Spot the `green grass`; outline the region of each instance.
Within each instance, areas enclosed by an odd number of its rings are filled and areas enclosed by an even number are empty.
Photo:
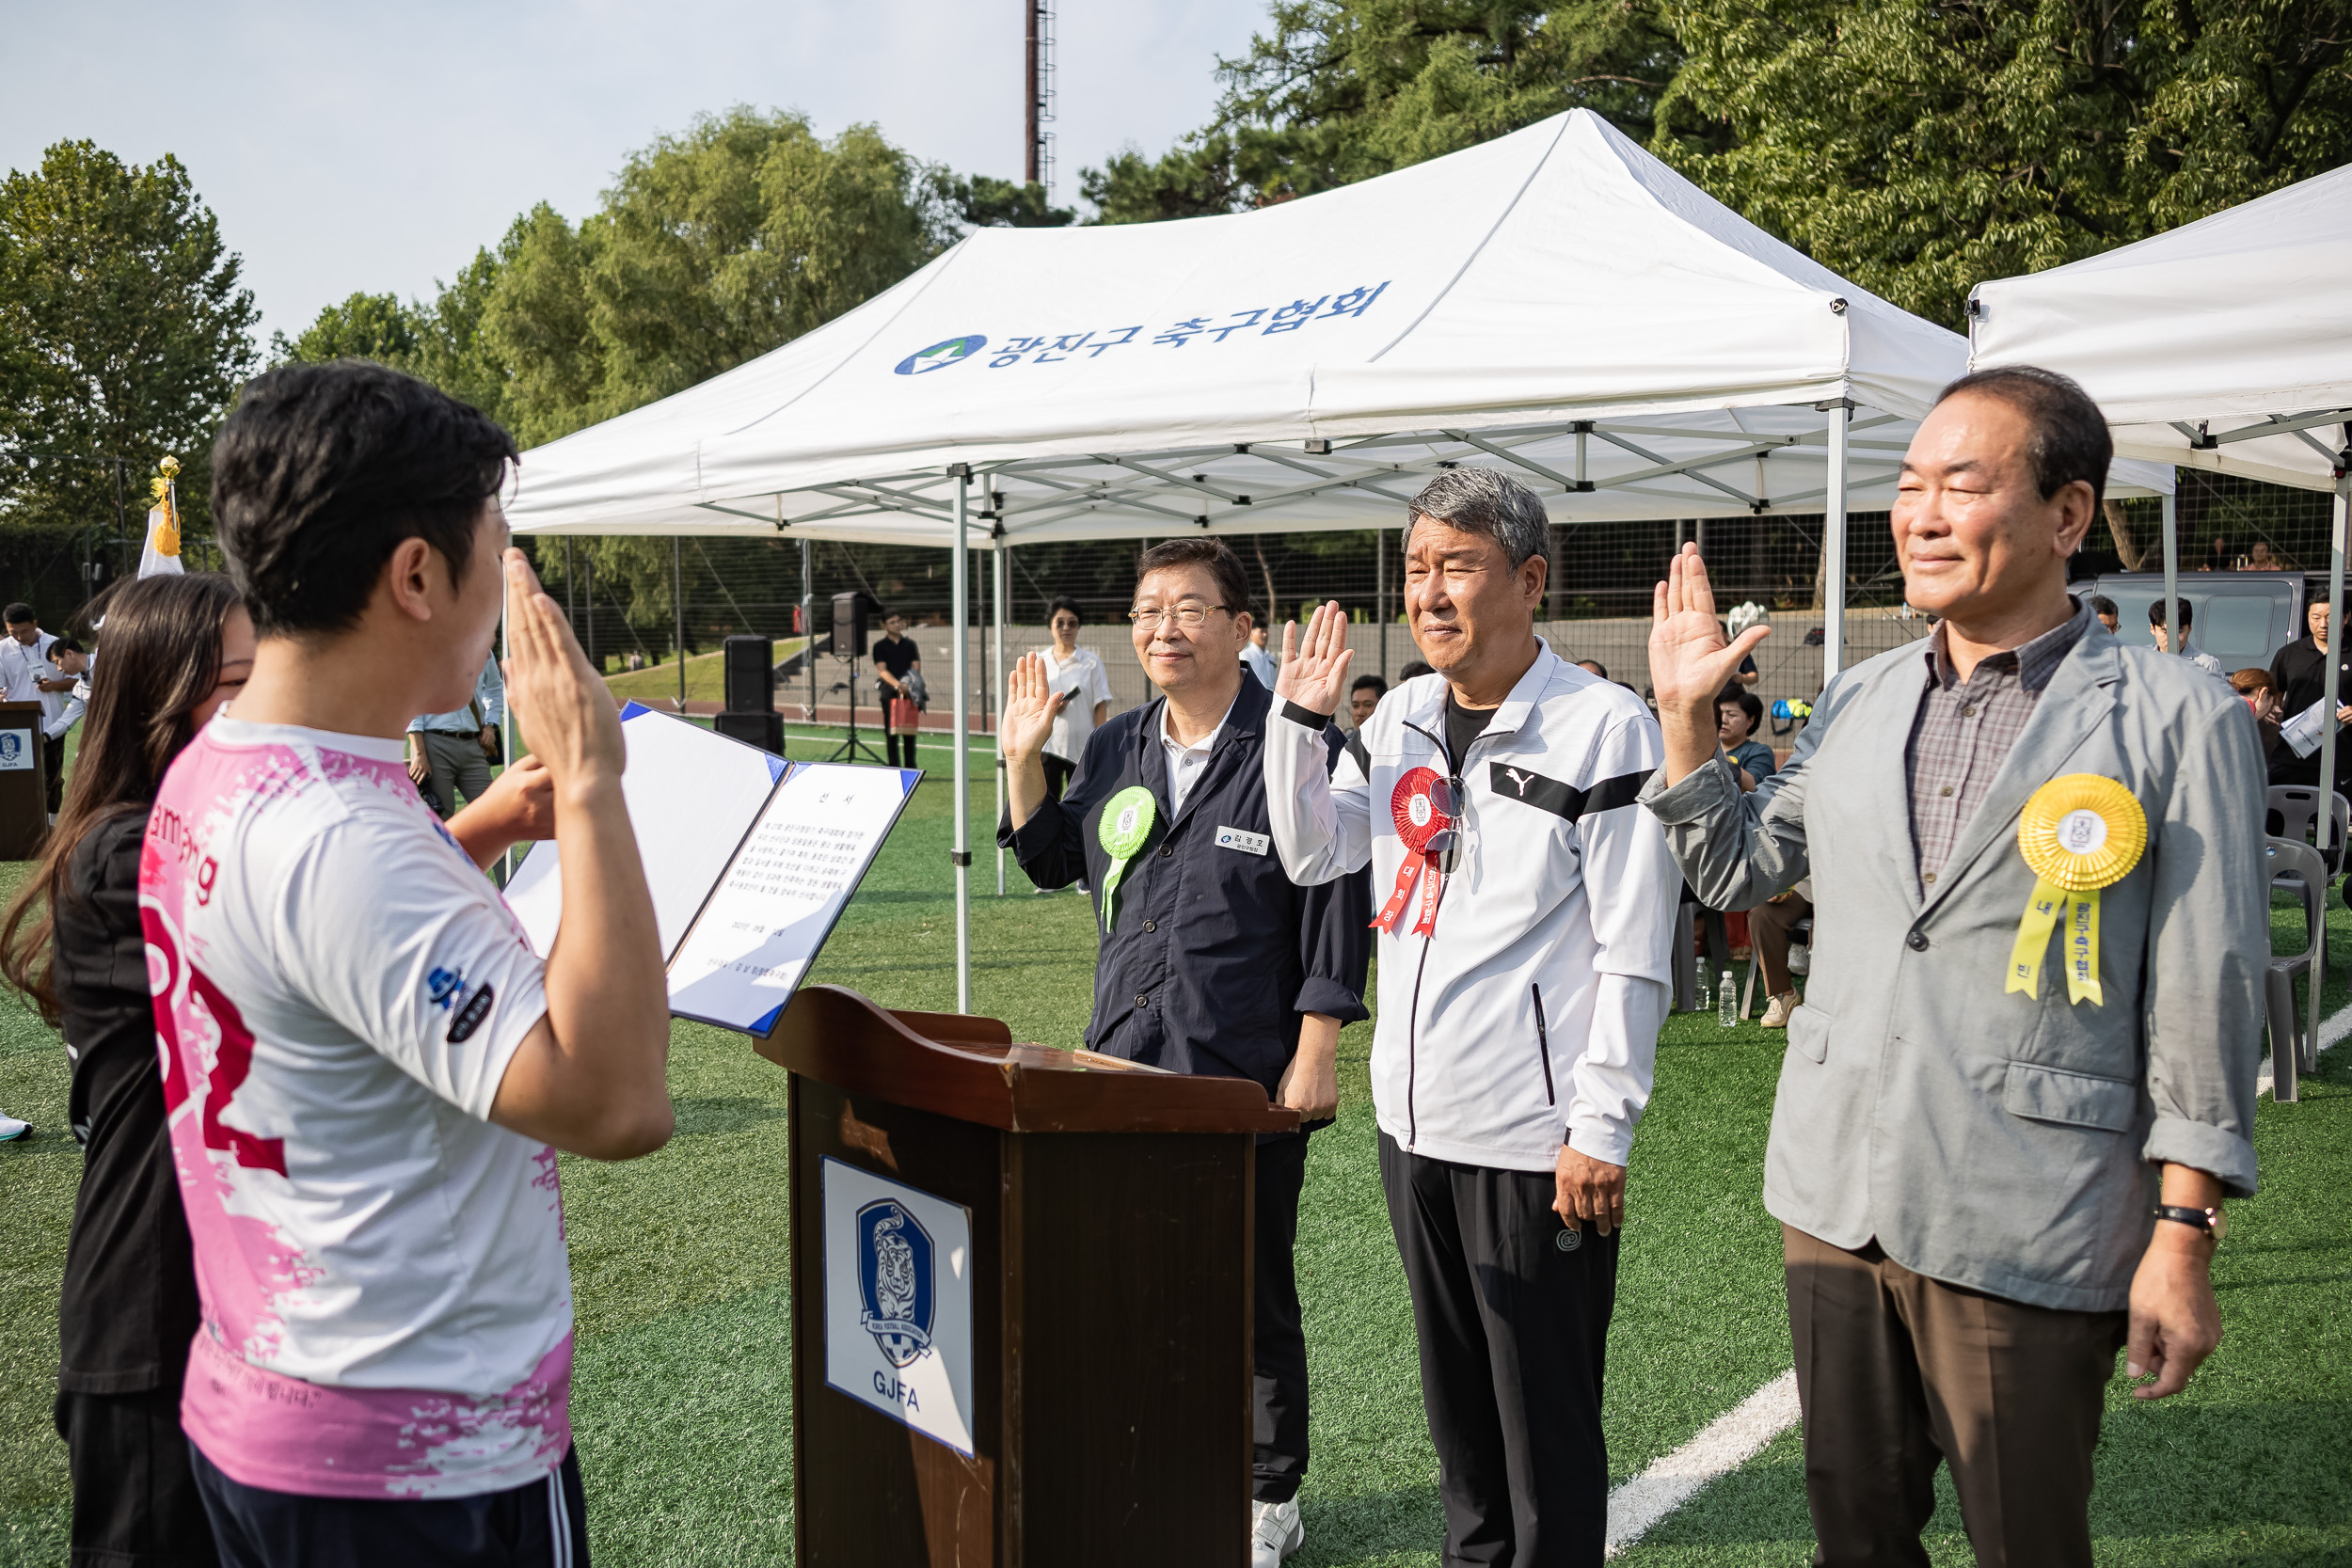
[[[679,694],[677,660],[672,660],[635,671],[606,675],[606,683],[616,696],[652,705],[672,705]],[[686,695],[689,701],[723,701],[723,653],[689,656],[686,659]],[[786,638],[775,641],[775,657],[780,661],[798,650],[803,638]]]
[[[681,1023],[671,1061],[679,1132],[663,1152],[626,1165],[563,1163],[580,1331],[574,1410],[598,1561],[628,1566],[766,1564],[788,1560],[791,1521],[783,1075],[735,1035]],[[2352,1562],[2352,1245],[2342,1196],[2352,1184],[2352,1048],[2332,1057],[2297,1106],[2262,1105],[2258,1132],[2266,1190],[2233,1210],[2233,1233],[2216,1268],[2228,1337],[2183,1398],[2143,1407],[2114,1388],[2092,1513],[2102,1563]],[[1761,1154],[1782,1037],[1681,1014],[1661,1040],[1656,1093],[1636,1148],[1606,1409],[1613,1480],[1671,1450],[1788,1364],[1775,1227],[1759,1203]],[[1405,1291],[1378,1190],[1367,1073],[1369,1024],[1342,1036],[1342,1119],[1313,1141],[1298,1248],[1313,1387],[1313,1456],[1299,1566],[1435,1564],[1441,1528]],[[66,1508],[62,1449],[49,1430],[56,1289],[79,1156],[63,1130],[66,1066],[53,1032],[0,1001],[0,1105],[39,1124],[36,1137],[0,1151],[0,1563],[62,1564]],[[816,975],[898,1006],[952,1008],[955,956],[946,739],[921,754],[932,772],[834,936]],[[1076,894],[1034,896],[1016,868],[997,899],[988,834],[992,765],[975,748],[974,1003],[1027,1039],[1076,1044],[1089,1007],[1094,947],[1089,903]],[[1698,1497],[1622,1560],[1632,1564],[1798,1564],[1811,1547],[1793,1434]],[[1931,1531],[1938,1563],[1969,1560],[1948,1493]],[[2352,918],[2336,911],[2337,974],[2352,968]],[[833,737],[795,726],[794,756],[821,754]]]

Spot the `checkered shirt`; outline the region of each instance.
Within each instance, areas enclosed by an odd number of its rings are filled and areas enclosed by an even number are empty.
[[[2076,601],[2075,613],[2067,623],[2019,646],[1982,657],[1963,682],[1947,655],[1947,626],[1940,622],[1927,641],[1927,675],[1906,749],[1911,824],[1922,890],[1931,889],[1963,830],[1974,816],[2055,672],[2094,622],[2088,601]]]

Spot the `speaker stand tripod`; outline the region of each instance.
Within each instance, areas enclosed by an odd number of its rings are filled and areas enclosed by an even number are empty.
[[[850,666],[848,684],[849,702],[847,733],[845,738],[824,760],[828,762],[844,761],[855,763],[865,759],[876,764],[887,765],[887,759],[860,739],[856,721],[857,701],[857,658],[851,655],[847,661]]]

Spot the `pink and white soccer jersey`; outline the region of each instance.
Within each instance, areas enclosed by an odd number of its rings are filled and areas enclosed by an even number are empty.
[[[538,1481],[567,1451],[572,1308],[554,1151],[485,1120],[509,1058],[545,1011],[543,967],[503,904],[408,784],[401,742],[222,719],[203,730],[171,767],[148,826],[139,889],[175,1160],[191,1229],[203,1314],[183,1388],[183,1425],[204,1455],[238,1482],[288,1493],[351,1497],[470,1496]]]

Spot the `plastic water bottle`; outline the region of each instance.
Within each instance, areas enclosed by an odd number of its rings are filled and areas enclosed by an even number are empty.
[[[1738,1022],[1736,996],[1732,972],[1725,970],[1721,974],[1718,990],[1718,1017],[1721,1027],[1727,1029],[1734,1027]]]
[[[1708,1009],[1710,1001],[1707,985],[1705,973],[1702,969],[1697,974],[1694,991],[1694,1011],[1705,1011]]]

